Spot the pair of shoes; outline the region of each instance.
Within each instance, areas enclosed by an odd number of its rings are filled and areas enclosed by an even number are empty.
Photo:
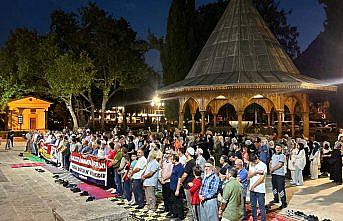
[[[278,209],[283,210],[281,209],[287,208],[288,204],[287,206],[287,203],[283,203]]]
[[[89,193],[86,191],[84,191],[80,193],[80,196],[89,196]]]
[[[75,184],[70,184],[66,187],[70,189],[77,187],[77,185]]]
[[[87,198],[86,201],[87,202],[92,201],[96,200],[94,199],[96,198],[91,196]]]
[[[74,193],[76,193],[80,192],[82,191],[78,188],[76,187],[70,190]]]
[[[53,182],[58,183],[59,183],[63,181],[62,179],[57,179]]]
[[[24,156],[23,153],[19,153],[18,155],[19,157],[23,157]]]
[[[64,187],[67,187],[69,185],[69,181],[65,181],[63,184]]]

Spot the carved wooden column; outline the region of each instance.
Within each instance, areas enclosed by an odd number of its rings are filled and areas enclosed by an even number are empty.
[[[269,112],[265,113],[267,114],[267,123],[268,129],[271,125],[271,113]]]
[[[191,113],[192,119],[192,128],[191,129],[193,135],[195,132],[195,113]]]
[[[205,134],[205,119],[206,111],[202,111],[200,112],[201,114],[201,133],[204,134]]]
[[[278,124],[277,129],[278,133],[278,137],[279,139],[282,138],[282,118],[283,110],[277,110],[277,114]]]
[[[305,137],[309,138],[309,112],[304,112],[302,113],[303,127],[303,133]]]
[[[217,113],[213,113],[213,127],[216,128],[217,118]]]
[[[291,130],[292,136],[294,139],[295,135],[295,121],[294,123],[295,119],[295,114],[292,113],[291,116],[291,123],[292,125]]]
[[[244,111],[237,111],[238,121],[238,134],[243,134],[244,130],[243,132],[243,123],[242,125]]]
[[[184,114],[183,112],[179,112],[179,124],[178,126],[181,130],[183,128]]]

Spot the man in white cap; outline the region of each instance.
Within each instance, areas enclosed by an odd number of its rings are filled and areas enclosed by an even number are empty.
[[[203,172],[204,170],[204,169],[206,161],[204,157],[202,156],[203,152],[204,151],[200,148],[197,148],[196,151],[197,156],[196,161],[196,165],[199,165],[201,168]]]
[[[215,172],[215,168],[210,160],[208,160],[205,164],[205,177],[203,180],[202,185],[200,189],[199,196],[201,202],[200,207],[200,220],[218,221],[218,212],[217,197],[218,189],[220,184],[220,180],[216,173]]]
[[[190,147],[188,148],[187,149],[185,154],[186,158],[186,163],[185,165],[183,174],[179,180],[178,186],[178,190],[182,185],[184,188],[185,194],[187,203],[188,211],[192,212],[192,207],[190,201],[190,195],[189,188],[187,184],[193,180],[194,179],[193,168],[194,167],[196,166],[196,163],[193,157],[195,153],[195,152],[194,148]],[[191,219],[191,221],[194,216],[195,218],[194,214],[190,213]]]

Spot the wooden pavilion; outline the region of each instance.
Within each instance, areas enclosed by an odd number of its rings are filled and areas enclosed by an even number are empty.
[[[268,118],[268,126],[270,126],[272,108],[277,114],[277,120],[282,123],[282,116],[287,106],[291,115],[292,129],[292,136],[294,136],[295,130],[294,118],[297,104],[300,106],[304,136],[309,137],[309,97],[311,93],[335,92],[337,88],[318,80],[302,75],[266,25],[263,19],[253,5],[251,0],[231,0],[227,8],[185,79],[181,81],[165,87],[158,91],[158,95],[164,98],[177,98],[179,102],[179,128],[183,126],[185,108],[188,104],[192,118],[192,133],[195,129],[195,116],[197,109],[201,114],[201,132],[205,133],[205,115],[210,112],[213,116],[214,126],[216,125],[218,110],[226,104],[231,104],[235,109],[238,121],[238,133],[243,135],[243,113],[248,106],[254,103],[262,106]],[[278,137],[282,137],[282,124],[278,122]]]

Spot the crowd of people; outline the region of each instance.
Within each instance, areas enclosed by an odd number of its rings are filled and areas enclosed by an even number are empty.
[[[286,177],[290,175],[290,184],[300,186],[304,184],[304,179],[317,179],[322,176],[329,176],[336,184],[342,184],[342,166],[343,134],[339,136],[337,142],[331,144],[327,142],[320,143],[310,139],[306,140],[302,138],[294,139],[286,135],[282,139],[278,139],[274,136],[266,137],[252,137],[237,135],[235,131],[214,134],[209,131],[204,135],[189,135],[186,130],[164,131],[158,134],[149,133],[143,134],[134,134],[130,131],[123,133],[116,128],[111,133],[96,133],[86,129],[75,132],[68,131],[56,132],[49,132],[43,135],[38,132],[32,132],[25,135],[28,140],[27,149],[37,155],[39,142],[49,143],[55,147],[57,151],[59,165],[65,169],[69,169],[69,159],[72,152],[95,156],[107,160],[107,191],[111,191],[117,197],[123,197],[132,205],[137,205],[137,209],[146,208],[150,210],[156,210],[156,188],[161,189],[164,203],[164,209],[168,217],[183,220],[187,214],[191,220],[209,221],[221,220],[226,221],[247,220],[247,195],[250,194],[250,204],[253,221],[258,219],[258,207],[261,221],[266,220],[265,200],[266,190],[266,175],[271,174],[272,190],[274,197],[272,204],[280,204],[280,209],[287,208],[287,203],[285,187]]]

